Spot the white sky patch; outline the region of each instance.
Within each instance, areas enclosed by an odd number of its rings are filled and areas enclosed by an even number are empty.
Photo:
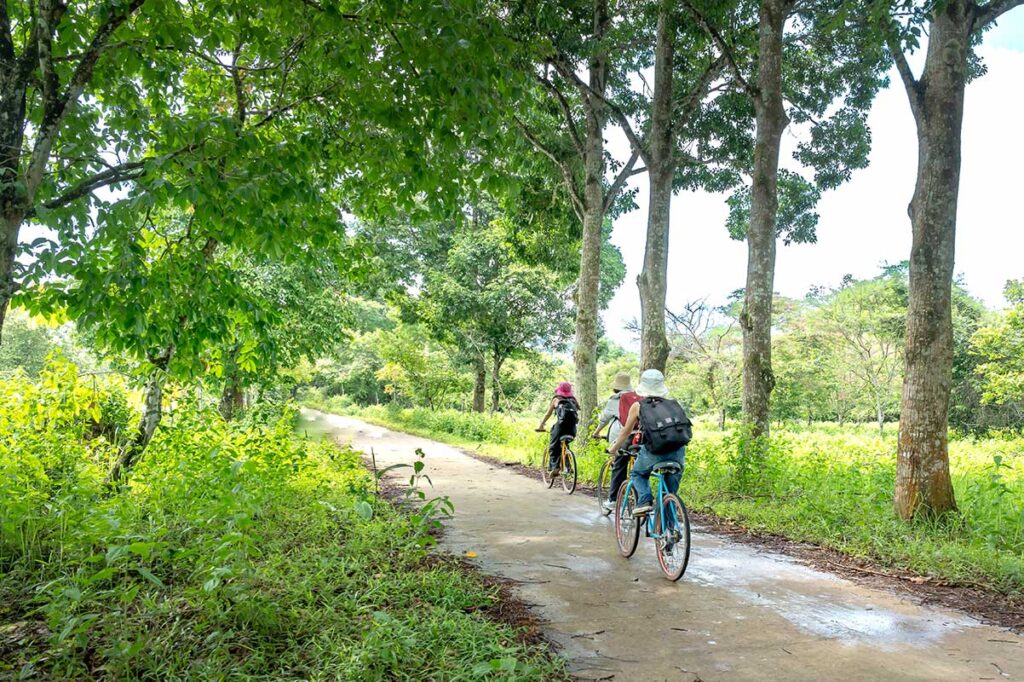
[[[990,72],[968,86],[964,120],[962,167],[958,217],[956,272],[964,277],[968,290],[994,308],[1006,305],[1001,291],[1007,279],[1024,277],[1024,176],[1019,167],[1024,154],[1024,31],[1024,9],[991,31],[980,51]],[[913,191],[917,160],[916,129],[902,85],[893,71],[890,87],[878,95],[868,119],[874,138],[869,168],[855,172],[850,182],[823,195],[817,209],[820,216],[817,244],[784,246],[779,242],[775,290],[784,296],[802,297],[812,285],[836,285],[847,272],[859,278],[875,276],[881,264],[898,262],[909,258],[911,235],[907,207]],[[712,304],[722,304],[730,292],[745,286],[746,244],[727,237],[725,195],[686,191],[675,196],[672,204],[667,307],[677,309],[687,301],[707,297]],[[640,314],[636,279],[642,267],[646,227],[647,179],[643,174],[634,178],[639,209],[616,219],[611,241],[621,249],[627,266],[626,279],[602,317],[610,338],[633,349],[638,343],[623,325]],[[782,165],[795,169],[799,166],[790,156],[796,140],[790,130],[783,152]],[[627,148],[620,134],[609,131],[610,150],[622,159]],[[922,62],[920,53],[913,61],[916,67]]]

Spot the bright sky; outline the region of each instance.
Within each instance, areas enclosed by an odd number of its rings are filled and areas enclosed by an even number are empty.
[[[1024,8],[1007,13],[1000,25],[989,32],[980,51],[989,70],[988,74],[968,86],[964,121],[962,167],[958,217],[956,272],[964,276],[968,290],[994,308],[1006,305],[1001,292],[1007,279],[1024,277],[1024,174],[1020,169],[1024,143]],[[836,285],[847,272],[859,278],[875,276],[881,263],[908,259],[912,232],[906,210],[914,187],[917,151],[914,124],[902,85],[894,71],[890,88],[879,94],[869,118],[874,141],[869,168],[856,172],[849,183],[824,194],[818,206],[819,219],[817,244],[779,246],[774,290],[784,296],[802,297],[812,285]],[[724,225],[727,212],[723,195],[687,191],[676,195],[672,205],[667,307],[674,309],[691,300],[707,297],[712,304],[722,304],[729,293],[745,286],[746,244],[729,239]],[[636,340],[623,329],[624,322],[640,316],[636,279],[643,262],[646,221],[647,181],[643,175],[635,177],[640,209],[616,219],[611,241],[622,250],[627,269],[626,279],[602,317],[610,337],[621,344],[636,348]],[[782,163],[794,169],[800,167],[789,157],[796,138],[791,130]],[[611,150],[624,159],[625,143],[616,136],[610,137]]]

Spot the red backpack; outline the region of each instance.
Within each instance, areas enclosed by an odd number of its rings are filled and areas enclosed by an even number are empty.
[[[640,396],[635,391],[626,391],[619,394],[619,413],[618,417],[621,425],[625,427],[630,409],[633,405],[641,400]]]

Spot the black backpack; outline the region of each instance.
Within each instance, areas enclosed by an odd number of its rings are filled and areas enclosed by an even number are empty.
[[[648,450],[654,454],[663,454],[677,450],[681,447],[688,445],[692,437],[692,423],[679,403],[675,400],[652,397],[647,397],[640,402],[639,421],[645,444]]]
[[[560,398],[557,404],[555,414],[557,422],[561,425],[563,431],[571,430],[575,431],[579,420],[578,409],[578,403],[574,400],[570,398]]]

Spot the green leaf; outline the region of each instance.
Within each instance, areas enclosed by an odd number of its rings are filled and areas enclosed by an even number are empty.
[[[362,518],[367,521],[371,520],[373,517],[373,508],[366,500],[360,500],[355,503],[354,507],[357,514]]]
[[[156,586],[162,588],[166,586],[161,580],[145,567],[138,566],[134,568],[138,574]]]

